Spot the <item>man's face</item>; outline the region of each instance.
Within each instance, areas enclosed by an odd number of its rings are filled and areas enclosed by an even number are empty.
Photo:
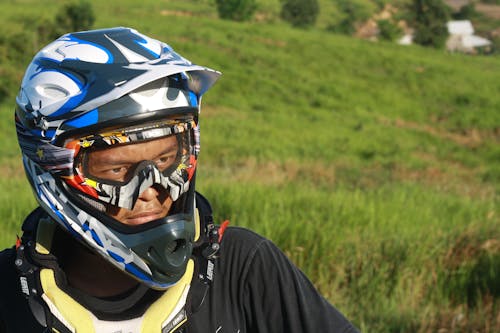
[[[104,149],[92,151],[88,153],[88,170],[90,174],[98,178],[113,181],[121,182],[125,181],[130,174],[134,172],[137,165],[143,161],[153,161],[158,169],[161,171],[168,169],[175,162],[178,155],[179,146],[175,136],[170,136],[149,141],[125,145],[120,145]],[[165,189],[160,186],[152,186],[141,192],[132,210],[109,205],[107,209],[107,214],[124,224],[131,225],[140,225],[166,216],[172,204],[172,200]]]

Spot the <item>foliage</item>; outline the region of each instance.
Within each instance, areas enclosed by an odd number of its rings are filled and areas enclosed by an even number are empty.
[[[499,54],[500,56],[500,36],[496,36],[491,39],[492,44],[491,49],[489,54],[498,56]]]
[[[220,18],[225,19],[237,21],[244,21],[248,20],[252,18],[257,8],[256,0],[215,0],[217,11]]]
[[[328,28],[328,30],[335,32],[351,35],[356,31],[356,25],[365,21],[373,14],[376,8],[372,2],[361,0],[336,0],[335,3],[341,13],[341,18],[337,24],[331,24]]]
[[[472,19],[475,15],[476,17],[477,13],[475,9],[475,3],[471,2],[467,4],[462,6],[458,11],[452,13],[451,15],[454,20],[461,20]]]
[[[54,21],[50,39],[56,38],[65,33],[91,29],[95,21],[95,17],[92,6],[89,2],[82,0],[78,2],[68,4],[62,7],[57,14]]]
[[[390,1],[386,0],[373,0],[373,4],[374,3],[380,11],[382,9],[387,5],[385,4],[390,3]]]
[[[296,27],[306,27],[311,26],[315,23],[320,10],[318,0],[281,0],[282,3],[281,12],[280,14],[283,19],[291,24]]]
[[[441,0],[413,0],[409,8],[409,15],[412,16],[412,25],[415,30],[414,41],[416,43],[425,46],[431,46],[437,48],[442,47],[445,43],[448,33],[446,23],[450,17],[450,8]]]
[[[393,41],[400,37],[402,33],[402,29],[396,24],[390,20],[384,19],[377,21],[377,25],[379,30],[379,35],[380,39],[389,41]]]
[[[27,55],[25,51],[26,45],[29,45],[29,41],[25,33],[20,32],[15,34],[9,35],[2,34],[0,37],[0,57],[1,61],[4,65],[0,67],[0,102],[12,95],[12,93],[17,87],[19,83],[18,74],[16,66],[10,66],[6,64],[16,64],[27,58]]]

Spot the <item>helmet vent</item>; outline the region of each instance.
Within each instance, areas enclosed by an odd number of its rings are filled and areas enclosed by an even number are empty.
[[[53,99],[61,99],[67,97],[69,94],[69,92],[63,88],[58,86],[50,85],[41,85],[43,86],[38,86],[36,89],[39,94],[45,97]]]
[[[184,247],[186,242],[184,241],[186,240],[176,240],[174,241],[173,241],[168,244],[165,249],[167,253],[174,253],[178,250]]]

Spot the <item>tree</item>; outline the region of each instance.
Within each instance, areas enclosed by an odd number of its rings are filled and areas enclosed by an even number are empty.
[[[341,14],[340,20],[334,24],[329,25],[328,30],[339,33],[346,34],[350,35],[356,32],[356,25],[367,20],[375,11],[376,7],[374,4],[368,1],[360,0],[336,0],[335,3],[338,9]]]
[[[452,18],[455,20],[465,20],[470,19],[477,15],[477,13],[475,9],[475,5],[472,1],[471,3],[464,5],[457,11],[453,13],[452,14]]]
[[[244,21],[248,20],[252,18],[257,8],[256,0],[217,0],[215,1],[219,17],[223,19],[227,19],[237,21]]]
[[[314,25],[316,21],[317,17],[319,13],[319,7],[318,0],[282,0],[281,14],[281,18],[290,23],[294,26],[303,28]]]
[[[53,32],[53,37],[55,38],[65,33],[92,29],[91,28],[95,20],[93,9],[90,3],[86,1],[79,1],[81,2],[68,4],[60,9],[55,18]]]
[[[415,30],[414,41],[415,43],[426,46],[432,46],[438,48],[443,46],[448,35],[446,24],[450,17],[450,8],[441,0],[413,0],[410,6],[410,12],[413,17],[412,18],[413,26]]]
[[[397,38],[401,36],[403,32],[401,28],[396,24],[390,20],[387,19],[377,20],[377,25],[379,29],[379,38],[383,40],[392,41],[396,40]]]

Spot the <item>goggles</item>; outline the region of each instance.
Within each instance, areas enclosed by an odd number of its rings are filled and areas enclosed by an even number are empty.
[[[159,186],[166,190],[174,202],[188,190],[190,181],[195,168],[199,145],[197,143],[197,128],[195,122],[192,118],[160,121],[143,125],[112,130],[77,139],[70,145],[79,147],[75,165],[75,173],[80,181],[76,188],[102,203],[128,209],[132,209],[136,201],[142,192],[153,186]]]

